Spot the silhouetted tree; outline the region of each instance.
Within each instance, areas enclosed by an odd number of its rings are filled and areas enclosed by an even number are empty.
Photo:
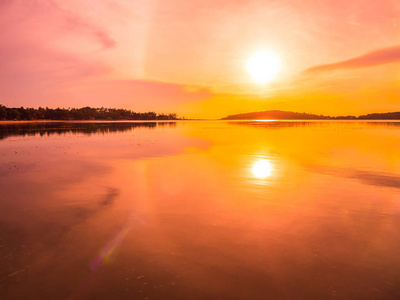
[[[0,106],[0,120],[6,120],[7,118],[7,110],[5,106],[1,105]]]

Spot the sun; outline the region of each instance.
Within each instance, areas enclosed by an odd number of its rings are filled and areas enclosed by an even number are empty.
[[[278,55],[273,52],[269,51],[259,51],[251,56],[247,61],[247,71],[257,84],[264,84],[274,79],[281,68],[281,61]]]

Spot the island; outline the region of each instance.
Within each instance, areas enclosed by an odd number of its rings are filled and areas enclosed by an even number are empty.
[[[364,115],[356,116],[329,116],[313,114],[287,111],[275,110],[267,110],[269,111],[254,112],[230,115],[220,120],[400,120],[400,112],[374,113]]]

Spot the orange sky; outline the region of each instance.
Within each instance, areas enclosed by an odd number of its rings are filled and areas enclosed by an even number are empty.
[[[358,114],[373,112],[400,111],[400,0],[367,1],[363,0],[344,1],[290,0],[283,1],[157,0],[138,1],[124,0],[71,0],[67,1],[47,0],[9,0],[0,2],[0,56],[2,60],[0,71],[0,103],[9,106],[79,107],[86,106],[122,107],[138,111],[175,112],[184,117],[218,118],[235,113],[275,109],[335,115]],[[282,69],[271,82],[261,85],[255,83],[246,71],[246,61],[252,54],[261,50],[274,51],[282,60]]]

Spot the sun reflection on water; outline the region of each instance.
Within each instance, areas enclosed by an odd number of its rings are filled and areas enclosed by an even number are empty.
[[[254,162],[252,166],[251,171],[254,176],[259,179],[264,179],[271,176],[273,171],[272,165],[268,159],[258,159],[258,160]]]

